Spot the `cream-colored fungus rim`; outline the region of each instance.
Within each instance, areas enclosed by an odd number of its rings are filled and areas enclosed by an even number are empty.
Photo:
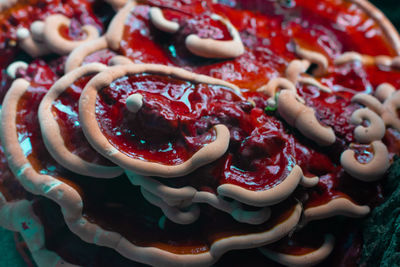
[[[374,112],[368,108],[362,108],[353,112],[349,122],[357,126],[354,130],[354,138],[360,143],[369,143],[376,140],[380,140],[384,137],[386,130],[385,124],[384,123],[380,116],[379,116]],[[365,121],[368,121],[368,126],[364,126],[361,124]]]
[[[324,204],[313,207],[307,208],[304,210],[301,225],[304,225],[311,221],[324,219],[339,215],[356,218],[366,216],[370,211],[369,206],[365,205],[357,205],[352,201],[346,198],[342,197],[337,198],[333,199],[328,202]]]
[[[109,66],[121,65],[132,64],[133,62],[127,57],[119,55],[115,55],[117,56],[112,57],[109,62],[108,61]]]
[[[115,51],[118,51],[120,47],[120,43],[123,37],[123,36],[125,21],[127,18],[132,9],[137,5],[136,1],[132,0],[128,0],[124,7],[119,10],[112,20],[106,33],[105,36],[109,48],[110,48]]]
[[[277,105],[279,114],[283,117],[286,122],[296,128],[305,136],[316,142],[318,144],[322,146],[327,146],[331,145],[336,141],[336,137],[334,132],[331,127],[321,125],[317,119],[315,115],[315,111],[311,108],[301,103],[296,99],[296,95],[292,92],[288,90],[282,90],[278,97],[278,105]]]
[[[397,115],[397,110],[400,106],[400,93],[396,92],[395,88],[391,84],[383,83],[378,86],[375,92],[375,96],[370,95],[363,93],[356,94],[352,99],[352,101],[360,104],[371,110],[381,117],[384,123],[387,128],[391,127],[399,131],[400,131],[400,120]]]
[[[348,0],[348,1],[353,3],[360,7],[365,12],[371,17],[372,17],[377,24],[382,28],[383,32],[389,40],[389,41],[393,47],[396,51],[399,56],[400,54],[400,38],[399,34],[396,29],[386,16],[377,8],[367,0]]]
[[[381,66],[395,68],[397,69],[400,68],[400,56],[392,57],[387,56],[383,55],[372,57],[374,56],[364,55],[353,51],[351,52],[346,52],[344,53],[334,60],[334,64],[337,65],[341,65],[353,62],[359,62],[364,65],[375,65],[379,67]]]
[[[198,56],[209,58],[234,58],[239,56],[244,53],[244,47],[239,34],[235,27],[230,22],[230,21],[216,14],[212,14],[212,19],[221,21],[227,28],[233,40],[226,41],[216,40],[208,38],[200,38],[198,35],[192,34],[186,37],[185,44],[189,51]],[[106,34],[106,38],[111,49],[118,51],[123,35],[125,21],[131,11],[136,5],[136,1],[131,1],[126,4],[118,13],[113,20]],[[166,20],[163,15],[162,10],[156,7],[153,7],[149,9],[150,20],[156,28],[169,33],[173,33],[179,30],[179,25],[178,23]]]
[[[324,92],[331,93],[331,89],[323,85],[314,78],[300,75],[303,74],[311,64],[310,57],[306,59],[300,60],[296,59],[291,61],[288,65],[285,71],[285,78],[281,77],[271,79],[267,84],[256,90],[268,96],[268,106],[275,107],[286,122],[290,125],[296,128],[306,137],[314,141],[322,146],[328,146],[333,144],[336,140],[335,133],[331,127],[321,125],[315,115],[315,111],[311,108],[305,105],[305,101],[297,93],[296,84],[297,82],[311,85]],[[281,90],[278,96],[277,94],[277,89]],[[277,103],[275,98],[277,95]]]
[[[388,150],[385,144],[380,141],[374,141],[371,143],[373,150],[373,158],[366,163],[360,163],[355,157],[355,152],[351,148],[343,152],[340,158],[341,164],[345,171],[355,178],[367,182],[371,182],[379,180],[386,172],[390,168],[389,154]]]
[[[93,53],[100,50],[107,49],[108,45],[106,40],[104,36],[95,39],[87,42],[79,46],[73,50],[72,51],[69,55],[66,61],[65,66],[65,72],[67,73],[78,67],[82,65],[85,58],[92,53]]]
[[[160,8],[156,7],[151,7],[149,10],[149,16],[150,20],[155,27],[160,30],[169,33],[174,33],[178,31],[180,27],[180,26],[177,22],[171,21],[168,20],[164,17],[163,12]]]
[[[295,45],[295,49],[296,55],[302,59],[309,61],[311,63],[316,64],[317,67],[314,72],[315,76],[320,76],[324,75],[327,71],[329,66],[329,62],[327,58],[322,54],[315,51],[308,50],[303,48],[296,44]]]
[[[210,38],[201,38],[195,34],[191,34],[185,38],[185,43],[187,49],[195,55],[207,58],[234,58],[238,57],[244,53],[245,49],[241,39],[239,33],[236,28],[232,25],[230,21],[216,14],[212,14],[211,17],[214,20],[218,20],[222,22],[227,28],[232,38],[232,40],[223,41],[219,40],[215,40]]]
[[[17,37],[19,46],[27,53],[32,57],[38,57],[49,54],[51,53],[50,49],[42,42],[36,41],[31,34],[31,33],[28,29],[24,28],[19,28],[17,31]]]
[[[140,186],[149,192],[163,200],[167,205],[175,207],[190,205],[194,203],[205,203],[230,214],[237,220],[241,222],[253,224],[258,224],[262,218],[267,219],[268,212],[267,207],[283,201],[297,188],[298,184],[308,187],[314,186],[320,181],[318,177],[305,178],[299,166],[295,166],[289,175],[278,185],[270,189],[262,191],[252,191],[235,185],[225,184],[217,187],[218,195],[202,191],[198,191],[194,188],[190,186],[186,186],[179,188],[172,188],[150,177],[146,177],[126,170],[126,173],[132,184]],[[241,202],[253,206],[263,208],[258,211],[248,212],[242,209]],[[224,196],[232,198],[236,203],[229,202],[222,197]]]
[[[300,167],[297,165],[293,167],[293,168],[289,174],[282,182],[275,186],[269,189],[261,191],[251,191],[242,187],[236,185],[230,184],[224,184],[220,185],[217,189],[218,195],[231,198],[245,204],[257,207],[261,207],[270,206],[278,203],[286,199],[292,194],[299,184],[304,184],[308,187],[318,184],[317,177],[309,178],[304,177],[303,173]],[[312,179],[312,181],[308,181],[308,179]]]
[[[312,266],[316,265],[321,262],[325,259],[330,255],[334,248],[335,240],[334,236],[330,234],[326,234],[324,237],[324,241],[322,245],[317,249],[309,253],[301,255],[293,255],[281,253],[271,250],[265,247],[257,248],[261,253],[268,258],[280,264],[287,266],[298,266],[296,267],[305,266]]]
[[[69,150],[66,146],[58,123],[53,114],[52,110],[53,102],[67,89],[77,80],[82,77],[90,74],[94,75],[108,68],[104,65],[99,63],[93,63],[81,67],[70,72],[55,82],[42,100],[39,107],[38,116],[44,144],[51,155],[57,162],[66,168],[78,174],[99,178],[109,178],[116,177],[122,174],[123,170],[117,166],[108,166],[92,163],[83,159]]]
[[[400,53],[400,37],[398,32],[394,26],[386,16],[377,8],[367,0],[346,0],[358,6],[372,18],[380,27],[383,31],[384,35],[388,38],[391,45],[394,49],[398,56]],[[363,55],[359,53],[353,51],[349,51],[344,53],[333,61],[337,65],[345,64],[354,61],[358,61],[366,65],[373,65],[373,64],[396,68],[400,68],[400,57],[396,57],[392,58],[386,55],[382,55],[374,57],[367,55]]]
[[[40,267],[46,267],[50,266],[59,267],[77,267],[77,266],[66,262],[54,252],[47,249],[45,243],[45,235],[43,226],[40,221],[36,216],[33,211],[31,202],[27,200],[23,200],[7,202],[0,191],[0,218],[1,226],[11,231],[19,232],[24,240],[36,264]]]
[[[52,251],[47,250],[45,243],[45,235],[43,226],[41,222],[34,213],[32,207],[32,202],[25,200],[8,201],[0,190],[0,226],[12,231],[20,233],[30,252],[32,257],[38,266],[41,267],[53,266],[58,267],[64,266],[65,267],[77,267],[76,265],[70,264],[61,259],[57,254]]]
[[[22,49],[33,57],[41,56],[52,53],[63,55],[69,54],[72,50],[88,41],[98,38],[99,34],[98,30],[93,25],[83,25],[82,30],[86,35],[85,39],[81,40],[68,40],[62,36],[59,30],[60,26],[64,26],[69,27],[70,23],[70,19],[62,14],[54,14],[49,16],[43,21],[36,21],[32,23],[29,30],[25,28],[19,28],[17,31],[17,38]]]
[[[17,71],[19,69],[27,70],[26,69],[28,68],[29,64],[23,61],[15,61],[9,65],[8,66],[6,70],[7,75],[12,79],[16,79]]]
[[[368,15],[373,18],[376,23],[383,29],[383,32],[386,36],[389,39],[390,43],[400,56],[400,37],[398,33],[393,25],[380,10],[366,0],[346,0],[355,4],[361,8]],[[119,11],[115,18],[112,22],[112,26],[107,33],[110,47],[114,50],[119,50],[119,44],[122,38],[123,27],[125,20],[128,15],[130,11],[136,4],[136,2],[131,0],[121,9]],[[322,63],[319,65],[319,72],[323,73],[327,66],[327,60],[314,54],[310,54],[307,52],[315,52],[303,49],[296,44],[296,50],[300,57],[306,57],[310,59],[319,59],[316,61],[311,60],[315,64]],[[317,53],[321,56],[323,54]]]
[[[217,209],[225,212],[229,214],[237,221],[244,223],[256,225],[266,222],[270,217],[270,207],[263,207],[255,211],[250,211],[244,210],[242,204],[234,200],[231,202],[226,200],[221,197],[209,192],[202,191],[198,191],[194,188],[190,186],[186,186],[181,188],[174,188],[167,186],[156,180],[150,177],[146,177],[126,171],[127,176],[133,185],[140,186],[146,195],[145,197],[148,201],[161,208],[166,216],[177,223],[186,224],[193,222],[197,219],[200,214],[193,207],[190,211],[192,215],[191,220],[182,220],[179,222],[174,219],[174,214],[169,215],[171,209],[175,214],[176,210],[182,212],[182,208],[197,206],[197,204],[207,204]],[[148,200],[146,196],[150,197]]]
[[[119,50],[123,34],[125,21],[130,12],[137,4],[135,0],[130,0],[121,8],[113,19],[105,35],[106,42],[105,46],[99,47],[98,50],[103,49],[108,48],[115,51]],[[389,40],[392,47],[396,50],[398,55],[400,55],[400,37],[396,30],[389,20],[384,15],[381,11],[367,1],[363,0],[345,0],[355,4],[361,8],[365,12],[374,19],[383,31],[385,35]],[[303,49],[300,46],[296,45],[296,51],[299,56],[310,60],[318,66],[318,72],[323,73],[326,71],[326,64],[327,60],[326,57],[319,53]],[[93,47],[89,45],[78,49],[80,53],[72,53],[68,60],[69,62],[66,68],[67,72],[79,66],[83,61],[85,56],[96,51],[98,51]],[[342,59],[336,59],[336,64],[341,64],[347,61],[353,61],[354,57],[349,57],[347,56]],[[400,68],[400,58],[398,57],[392,59],[391,65]],[[388,56],[378,56],[378,62],[388,62]],[[319,83],[315,84],[312,84],[323,89],[328,89]],[[343,54],[344,55],[354,53],[350,51]],[[303,81],[306,82],[311,82],[310,78]],[[355,57],[361,60],[360,56]],[[312,52],[313,54],[307,53]],[[311,81],[315,82],[316,80]]]
[[[312,62],[306,59],[298,60],[300,59],[295,59],[290,62],[287,67],[285,71],[285,76],[293,85],[294,87],[297,82],[298,82],[302,84],[306,84],[309,85],[314,86],[319,90],[328,93],[332,93],[332,90],[328,87],[322,84],[316,79],[313,77],[308,75],[304,75],[307,71],[310,66],[311,66]],[[290,89],[287,84],[286,88],[282,86],[281,90],[282,89]],[[300,102],[304,103],[304,100]]]
[[[397,108],[400,107],[400,94],[395,91],[394,87],[385,83],[378,86],[375,95],[379,98],[363,93],[356,94],[351,100],[365,106],[366,107],[354,111],[351,117],[351,123],[357,125],[354,131],[354,136],[357,142],[371,144],[373,151],[373,158],[366,163],[360,163],[355,157],[355,153],[351,147],[343,152],[341,156],[340,161],[345,171],[354,177],[362,181],[369,182],[379,180],[386,172],[390,166],[389,152],[385,144],[381,141],[385,135],[387,127],[392,127],[398,130],[400,129],[400,121],[397,115]],[[364,120],[369,122],[368,126],[361,125]]]
[[[72,41],[64,38],[59,32],[59,28],[62,26],[70,27],[70,19],[63,15],[59,14],[55,14],[50,16],[46,18],[44,22],[43,33],[43,39],[49,49],[55,53],[62,55],[66,55],[70,53],[73,49],[86,42],[95,39],[99,37],[99,33],[95,26],[89,25],[83,25],[81,29],[86,35],[85,39]]]
[[[253,248],[277,241],[289,233],[299,222],[302,212],[301,204],[297,204],[293,207],[291,215],[284,221],[264,232],[227,237],[214,242],[210,247],[210,251],[199,254],[176,254],[153,247],[142,247],[134,245],[118,233],[104,230],[97,225],[90,222],[83,217],[83,200],[77,191],[67,184],[51,176],[37,173],[24,155],[17,138],[16,131],[16,111],[19,100],[29,86],[29,82],[22,79],[16,79],[5,97],[3,108],[10,112],[2,112],[1,136],[9,166],[18,180],[27,191],[37,195],[41,195],[54,201],[60,206],[66,223],[71,231],[87,242],[114,249],[126,258],[143,263],[158,266],[185,266],[189,264],[193,266],[199,266],[210,265],[216,261],[226,252],[230,250]]]
[[[96,116],[96,100],[98,95],[98,91],[112,83],[115,80],[126,75],[142,73],[152,73],[172,76],[181,79],[197,83],[202,83],[220,85],[232,89],[240,94],[239,89],[233,85],[224,81],[203,75],[194,74],[183,69],[163,65],[149,64],[127,64],[111,67],[103,71],[90,80],[81,95],[79,106],[82,128],[90,144],[101,154],[123,168],[139,174],[148,176],[171,177],[177,177],[185,175],[191,172],[199,167],[214,161],[219,158],[225,153],[229,146],[230,134],[228,128],[224,125],[220,124],[213,127],[216,134],[216,139],[212,142],[204,146],[185,162],[178,165],[169,165],[141,160],[132,158],[117,150],[108,140],[101,131]]]
[[[166,217],[167,218],[176,223],[185,225],[190,224],[194,222],[199,218],[200,214],[200,210],[198,205],[192,205],[184,207],[177,207],[168,205],[167,203],[157,196],[148,191],[142,187],[140,189],[141,193],[146,200],[153,205],[160,208]]]

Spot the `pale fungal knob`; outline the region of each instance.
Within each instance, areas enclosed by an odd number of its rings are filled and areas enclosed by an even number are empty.
[[[354,135],[356,140],[361,143],[369,143],[376,140],[380,140],[384,137],[386,129],[385,124],[381,118],[374,112],[368,108],[364,108],[356,110],[352,115],[350,122],[353,124],[358,125],[354,131]],[[363,126],[361,125],[365,120],[369,122],[369,126]]]
[[[389,154],[386,146],[380,141],[375,141],[371,143],[373,150],[374,157],[367,163],[360,163],[355,157],[355,153],[353,150],[349,149],[343,152],[340,159],[342,165],[345,171],[354,177],[362,181],[369,182],[375,181],[381,178],[385,173],[388,169],[390,165],[389,158]]]
[[[28,29],[26,28],[22,28],[24,27],[20,28],[19,28],[16,33],[17,37],[19,40],[23,40],[29,37],[30,35],[30,33]]]
[[[143,104],[143,97],[141,94],[137,93],[130,95],[126,100],[126,105],[127,109],[131,112],[136,113],[139,111]]]
[[[149,14],[150,20],[155,27],[160,30],[169,33],[174,33],[178,31],[180,27],[178,23],[173,21],[170,21],[165,18],[161,9],[157,7],[151,7],[149,11]]]
[[[43,21],[36,21],[32,23],[30,27],[30,30],[32,34],[32,38],[37,41],[40,42],[44,41],[43,40],[43,35],[45,24]]]
[[[26,62],[20,61],[16,61],[9,65],[6,70],[7,75],[11,78],[14,79],[16,78],[16,73],[18,69],[26,69],[28,68],[28,64]]]

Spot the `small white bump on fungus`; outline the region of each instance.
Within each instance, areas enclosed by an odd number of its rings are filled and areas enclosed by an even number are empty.
[[[29,37],[30,35],[30,33],[28,29],[26,28],[19,28],[16,33],[17,37],[19,40],[23,40]]]
[[[141,94],[137,93],[130,95],[126,100],[126,105],[127,109],[131,112],[136,113],[139,111],[143,104],[143,97]]]
[[[6,72],[9,77],[13,79],[17,78],[16,77],[16,73],[18,69],[23,68],[21,69],[26,69],[28,68],[28,64],[26,62],[20,61],[15,61],[7,67]]]
[[[40,42],[44,41],[43,40],[43,36],[45,24],[43,21],[36,21],[32,23],[30,27],[30,30],[32,34],[32,38],[37,41]]]

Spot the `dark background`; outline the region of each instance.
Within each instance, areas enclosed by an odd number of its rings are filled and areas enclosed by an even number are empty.
[[[400,0],[371,0],[370,2],[377,6],[378,8],[384,12],[398,29],[400,29]]]

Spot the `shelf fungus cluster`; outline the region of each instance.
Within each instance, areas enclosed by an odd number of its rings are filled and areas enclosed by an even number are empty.
[[[400,38],[391,24],[375,7],[363,0],[323,0],[316,5],[311,1],[232,1],[190,0],[104,1],[67,0],[49,2],[29,1],[0,5],[0,40],[7,40],[0,62],[2,69],[1,97],[0,204],[0,226],[19,232],[38,266],[138,266],[142,264],[158,266],[241,266],[251,261],[256,267],[277,264],[292,266],[331,265],[348,266],[358,261],[362,242],[352,217],[364,217],[383,200],[381,184],[395,156],[400,154],[400,122],[398,110],[400,106]]]

